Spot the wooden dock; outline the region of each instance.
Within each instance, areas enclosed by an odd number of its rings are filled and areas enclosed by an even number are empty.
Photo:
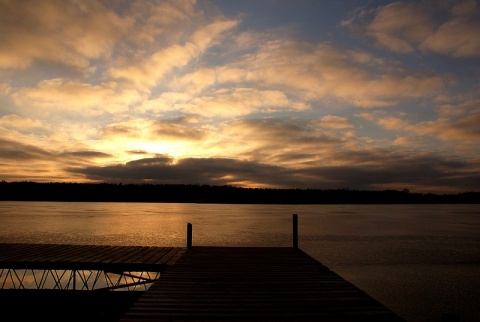
[[[162,272],[160,279],[154,282],[127,311],[119,321],[125,322],[144,321],[339,321],[403,321],[400,317],[371,297],[296,247],[206,247],[196,246],[188,248],[174,247],[101,246],[85,245],[14,244],[0,244],[0,269],[24,268],[47,269],[90,269],[123,270],[146,269]]]
[[[146,321],[338,321],[403,321],[400,317],[374,299],[299,249],[294,248],[234,247],[191,247],[173,266],[169,267],[158,281],[154,283],[133,306],[121,320],[123,322]]]
[[[369,321],[404,321],[399,316],[370,296],[298,248],[298,217],[293,214],[293,247],[216,247],[192,246],[192,224],[187,224],[187,247],[108,246],[35,244],[0,244],[0,270],[5,279],[19,276],[11,270],[70,270],[74,272],[71,279],[75,280],[76,270],[95,270],[123,274],[127,271],[140,271],[161,272],[160,278],[149,279],[151,286],[139,296],[123,299],[123,303],[130,303],[127,307],[123,306],[107,320],[103,308],[95,317],[88,315],[73,317],[60,314],[53,309],[48,309],[45,318],[49,320],[90,321],[115,321],[128,322],[151,321]],[[106,294],[116,294],[111,287],[100,292],[91,290],[93,301],[82,291],[82,302],[89,307],[106,301],[110,307],[120,306],[119,297],[113,298]],[[17,314],[16,305],[24,306],[30,293],[19,293],[25,291],[17,288],[13,292],[3,291],[0,304],[9,302],[8,306],[0,307],[5,312],[8,308]],[[77,310],[72,308],[64,300],[62,305],[69,312]],[[12,294],[21,300],[12,302]],[[45,310],[43,301],[37,309]],[[38,318],[37,312],[32,312],[32,317]],[[75,288],[72,294],[80,292]],[[60,278],[55,282],[60,283]]]
[[[62,270],[66,269],[73,270],[102,270],[145,271],[160,272],[172,265],[185,253],[186,248],[182,247],[125,246],[91,245],[36,244],[13,243],[0,243],[0,269],[27,269]]]

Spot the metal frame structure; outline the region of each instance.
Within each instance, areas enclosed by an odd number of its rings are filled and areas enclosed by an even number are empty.
[[[0,270],[0,289],[34,289],[43,290],[47,289],[64,290],[78,290],[137,291],[144,291],[148,289],[150,285],[160,278],[160,272],[150,272],[146,271],[140,272],[122,271],[62,269],[32,269],[4,268]]]

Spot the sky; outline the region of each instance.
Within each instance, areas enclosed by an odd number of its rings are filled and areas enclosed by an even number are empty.
[[[0,0],[0,181],[87,182],[224,185],[258,188],[341,189],[362,190],[404,190],[422,193],[457,193],[480,190],[480,2],[472,0],[459,1],[259,0],[141,0]]]

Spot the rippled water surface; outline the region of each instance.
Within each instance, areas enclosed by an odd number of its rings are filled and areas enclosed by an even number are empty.
[[[238,246],[292,246],[292,214],[299,214],[299,247],[318,260],[386,305],[409,321],[440,321],[442,314],[451,313],[457,315],[463,321],[480,321],[480,205],[242,205],[151,203],[91,203],[39,202],[0,202],[0,242],[126,245],[185,246],[186,226],[188,222],[193,225],[193,245]]]

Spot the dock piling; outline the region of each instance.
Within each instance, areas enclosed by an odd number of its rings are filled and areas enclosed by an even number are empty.
[[[293,248],[297,249],[298,247],[298,214],[293,214]]]
[[[189,250],[192,246],[192,225],[193,224],[189,223],[187,225],[187,247]]]

